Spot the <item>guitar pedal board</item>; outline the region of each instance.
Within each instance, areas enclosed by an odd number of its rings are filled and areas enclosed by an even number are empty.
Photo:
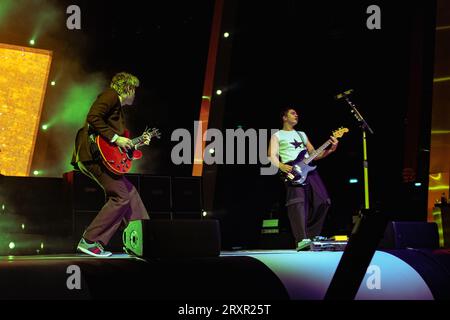
[[[344,251],[348,242],[348,237],[346,236],[336,236],[329,238],[330,239],[323,237],[317,237],[311,242],[310,246],[310,250],[313,251]]]
[[[310,246],[310,250],[313,251],[344,251],[347,244],[347,242],[345,241],[333,241],[329,240],[331,241],[315,241],[311,242]]]

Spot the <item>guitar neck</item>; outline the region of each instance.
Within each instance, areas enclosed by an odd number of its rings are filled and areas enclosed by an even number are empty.
[[[131,140],[133,145],[136,145],[141,143],[145,141],[144,140],[143,135],[140,136],[135,138]],[[159,137],[153,132],[151,132],[149,133],[150,137],[151,138],[155,136]]]
[[[137,137],[131,140],[133,145],[136,145],[142,142],[143,142],[143,140],[142,136],[138,137]]]
[[[144,138],[145,132],[144,134],[140,136],[133,139],[131,139],[133,145],[137,145],[142,143],[144,142]],[[146,132],[149,136],[150,139],[154,137],[159,138],[160,136],[160,134],[157,129],[155,129],[151,131],[146,131]]]
[[[317,149],[306,159],[304,160],[305,164],[309,164],[311,162],[327,148],[331,143],[330,141],[326,141],[321,147]]]

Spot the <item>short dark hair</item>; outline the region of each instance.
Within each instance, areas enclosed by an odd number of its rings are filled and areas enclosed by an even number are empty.
[[[294,107],[286,106],[282,108],[281,107],[280,115],[280,119],[282,123],[284,121],[283,118],[285,116],[286,116],[290,109],[291,110],[295,110],[295,108]]]

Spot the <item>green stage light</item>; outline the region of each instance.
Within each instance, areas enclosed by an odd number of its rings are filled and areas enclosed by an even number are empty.
[[[44,131],[48,129],[49,126],[47,124],[43,124],[45,125],[42,125],[41,129],[42,127],[42,131],[43,129]]]
[[[35,40],[33,39],[32,38],[29,42],[30,45],[34,46],[35,44]]]
[[[416,182],[414,185],[417,187],[419,187],[423,185],[419,182]]]
[[[21,227],[23,231],[25,228],[25,224],[22,224]]]
[[[3,212],[6,208],[6,207],[3,203],[1,207],[1,208]]]
[[[210,150],[209,148],[209,153],[212,154],[216,153],[215,152],[215,151],[212,147]]]
[[[202,212],[202,216],[205,217],[209,214],[207,212],[203,210]]]
[[[6,19],[11,12],[17,4],[18,1],[14,0],[3,0],[1,1],[0,2],[0,25],[4,22],[8,20]]]
[[[14,242],[10,242],[9,244],[9,248],[12,249],[16,248],[15,247],[15,243]]]
[[[351,184],[355,184],[358,183],[358,179],[352,178],[353,179],[349,179],[349,183]]]
[[[34,169],[33,174],[36,176],[40,174],[40,171],[36,170],[35,171]]]
[[[56,122],[60,125],[78,127],[80,123],[83,123],[91,105],[101,91],[108,82],[103,76],[94,75],[82,83],[76,83],[70,86],[69,87],[62,96],[60,101],[56,106],[55,110],[57,110],[46,123],[50,129]],[[70,164],[73,152],[71,144],[67,144],[58,151],[65,157],[64,161],[61,161],[58,170],[63,172],[73,170],[72,166]],[[55,75],[54,80],[58,79],[60,81],[57,75]],[[137,170],[138,165],[132,167]]]
[[[227,32],[225,32],[223,36],[225,37],[223,38],[227,38],[231,35]]]
[[[51,81],[51,86],[55,86],[56,85],[56,81]]]
[[[97,76],[85,83],[73,85],[66,91],[64,96],[61,101],[57,106],[58,113],[53,114],[54,122],[62,123],[66,125],[74,125],[78,126],[80,122],[83,122],[92,103],[95,99],[106,83],[105,81]]]
[[[222,93],[222,89],[221,91],[220,89],[216,91],[217,96],[218,95],[221,95]]]
[[[43,249],[44,249],[44,243],[41,243],[40,248]]]

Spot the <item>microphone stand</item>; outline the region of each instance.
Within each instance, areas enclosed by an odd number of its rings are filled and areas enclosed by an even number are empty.
[[[344,98],[351,108],[351,112],[357,120],[362,131],[364,159],[363,165],[364,173],[365,209],[361,211],[357,221],[354,226],[349,240],[325,295],[324,300],[354,300],[356,296],[370,264],[377,249],[379,243],[386,229],[387,221],[387,217],[376,210],[370,210],[369,197],[368,166],[366,137],[368,132],[374,135],[373,131],[357,109],[355,104],[348,97],[350,90],[336,98]]]
[[[363,158],[364,180],[364,209],[370,209],[369,194],[369,181],[368,168],[367,145],[367,132],[374,135],[374,132],[366,121],[360,113],[353,102],[349,99],[348,95],[345,95],[344,98],[347,103],[351,108],[351,112],[355,117],[358,122],[360,127],[362,131],[363,153]]]

